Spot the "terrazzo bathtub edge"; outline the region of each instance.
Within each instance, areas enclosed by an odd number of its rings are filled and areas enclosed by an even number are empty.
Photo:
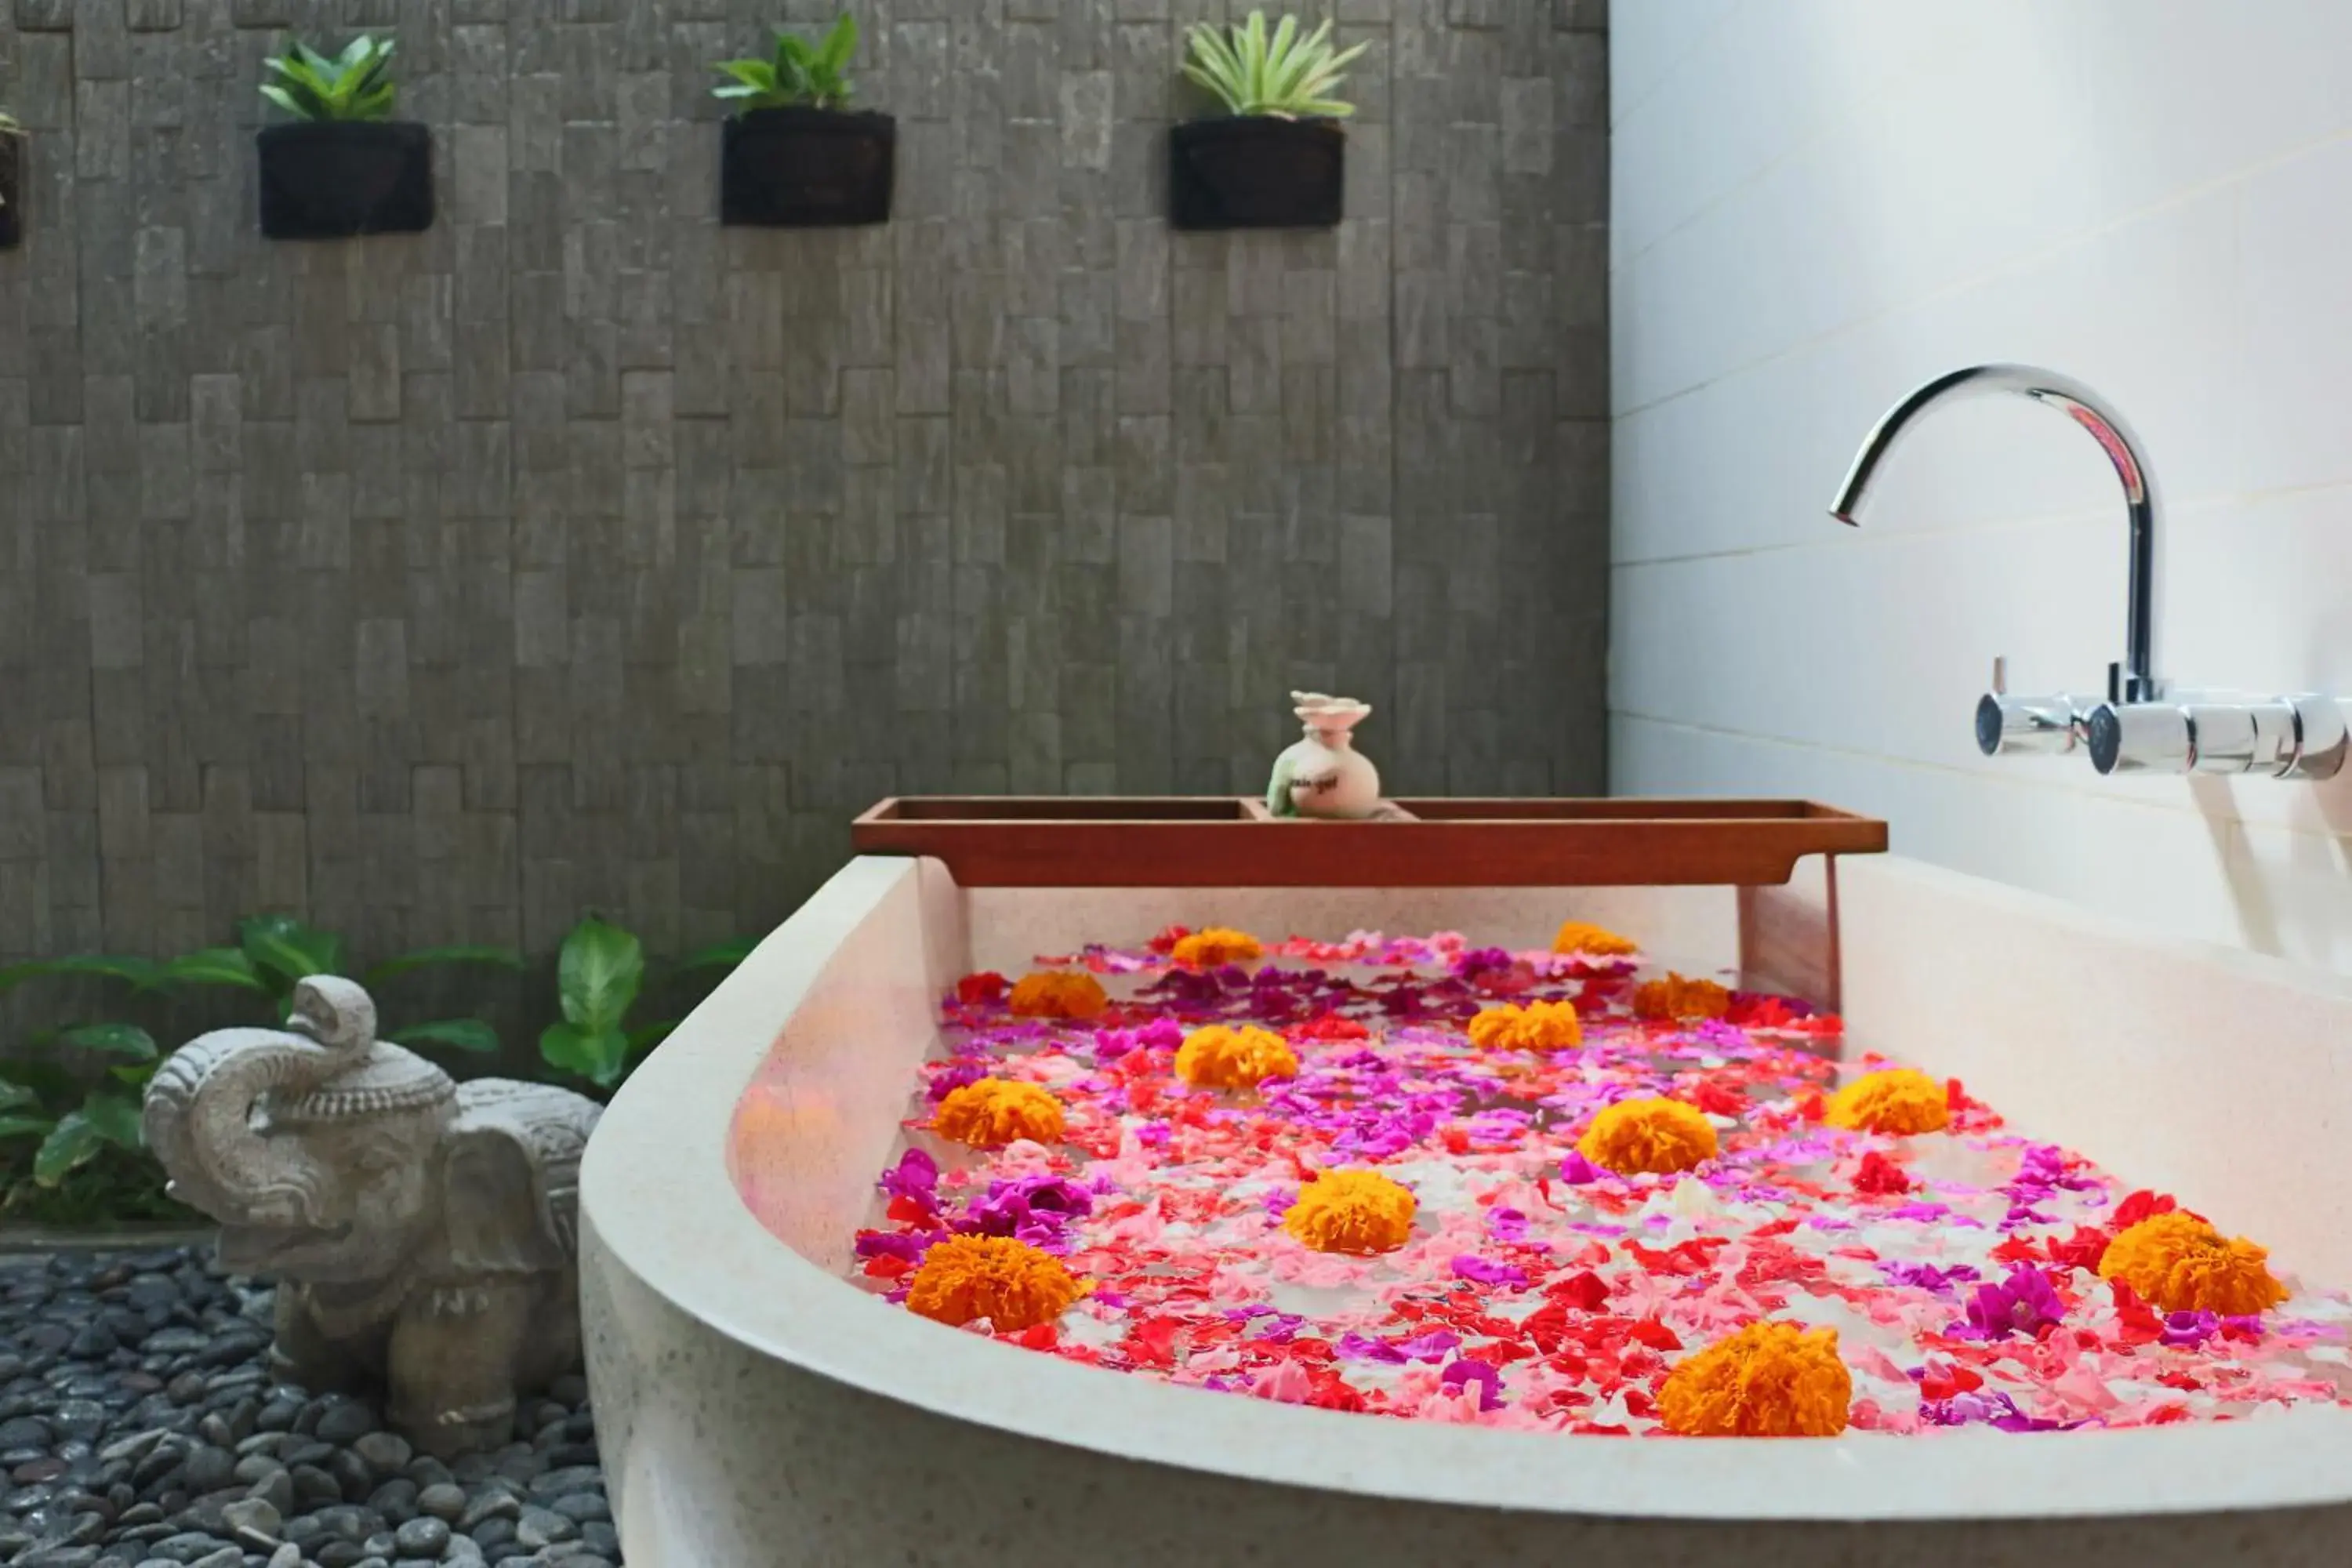
[[[1729,889],[1103,890],[959,889],[935,861],[856,859],[751,956],[635,1076],[607,1113],[583,1170],[583,1289],[591,1376],[625,1553],[633,1564],[1360,1562],[1544,1563],[1633,1531],[1651,1562],[1700,1561],[1728,1538],[1808,1563],[1883,1536],[1918,1561],[1979,1561],[1998,1543],[2167,1563],[2216,1551],[2274,1563],[2340,1547],[2352,1523],[2352,1424],[2337,1410],[2289,1411],[2252,1423],[2031,1437],[1979,1432],[1775,1443],[1608,1440],[1388,1421],[1180,1390],[992,1344],[889,1310],[843,1279],[850,1236],[891,1142],[914,1065],[934,1043],[936,997],[961,972],[1125,908],[1141,932],[1191,913],[1309,931],[1386,904],[1395,930],[1604,917],[1719,958],[1733,937]],[[2177,1183],[2224,1226],[2272,1240],[2287,1267],[2336,1283],[2347,1274],[2342,1199],[2319,1173],[2278,1179],[2339,1118],[2339,1041],[2352,1037],[2352,986],[2245,955],[2145,939],[2049,901],[1892,858],[1841,864],[1849,1042],[1966,1079],[2025,1126],[2085,1148],[2131,1177]],[[745,1206],[726,1156],[738,1100],[772,1052],[794,1091],[791,1171],[770,1172],[768,1226]],[[2224,1111],[2210,1062],[2173,1029],[2134,1078],[2131,1042],[2188,1008],[2206,1008],[2275,1037],[2249,1069],[2246,1115]]]

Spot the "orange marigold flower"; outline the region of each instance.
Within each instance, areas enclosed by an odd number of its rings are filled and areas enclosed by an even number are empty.
[[[1655,1405],[1664,1429],[1680,1436],[1766,1437],[1836,1436],[1846,1429],[1852,1394],[1852,1377],[1839,1356],[1837,1331],[1826,1327],[1808,1332],[1792,1324],[1759,1321],[1708,1345],[1677,1363],[1662,1385]]]
[[[1635,955],[1638,952],[1638,945],[1632,940],[1591,923],[1570,921],[1562,924],[1556,934],[1552,947],[1554,953],[1612,957]]]
[[[1180,938],[1173,945],[1171,956],[1179,963],[1205,967],[1255,960],[1263,954],[1262,943],[1251,934],[1229,928],[1213,927]]]
[[[1260,1027],[1210,1025],[1188,1034],[1175,1057],[1174,1070],[1180,1079],[1199,1088],[1253,1089],[1265,1079],[1295,1076],[1299,1068],[1297,1057],[1282,1036]]]
[[[1671,973],[1664,978],[1644,983],[1635,988],[1633,1004],[1636,1016],[1652,1020],[1683,1020],[1723,1017],[1730,1008],[1730,993],[1721,985],[1708,980],[1690,978]]]
[[[1574,1047],[1581,1043],[1581,1028],[1574,1005],[1564,1002],[1538,1002],[1528,1005],[1506,1005],[1482,1009],[1466,1026],[1472,1043],[1485,1049],[1528,1050],[1556,1050]]]
[[[1284,1228],[1305,1245],[1318,1251],[1366,1255],[1394,1251],[1409,1239],[1418,1205],[1412,1192],[1398,1183],[1369,1169],[1322,1171],[1302,1187],[1297,1199],[1284,1215]]]
[[[906,1304],[910,1310],[937,1321],[961,1327],[985,1317],[999,1333],[1012,1333],[1055,1321],[1087,1290],[1055,1256],[1014,1238],[965,1235],[948,1237],[930,1246],[910,1280]]]
[[[1055,1142],[1063,1137],[1065,1123],[1063,1106],[1048,1090],[1035,1084],[998,1079],[983,1079],[954,1089],[940,1102],[934,1118],[934,1130],[942,1137],[977,1148],[996,1148],[1024,1139],[1040,1142]]]
[[[1029,973],[1013,986],[1008,1004],[1013,1016],[1043,1018],[1089,1019],[1100,1016],[1108,1006],[1108,996],[1100,984],[1092,975],[1078,972],[1046,971]]]
[[[1681,1101],[1661,1097],[1624,1100],[1599,1111],[1579,1139],[1577,1150],[1590,1163],[1620,1173],[1669,1173],[1687,1170],[1717,1154],[1718,1142],[1715,1128],[1703,1112]]]
[[[2284,1300],[2288,1292],[2266,1268],[2267,1250],[2244,1238],[2225,1238],[2208,1221],[2178,1210],[2153,1215],[2123,1230],[2108,1244],[2097,1266],[2100,1277],[2127,1284],[2139,1297],[2164,1311],[2209,1311],[2226,1316],[2256,1315]]]
[[[1906,1135],[1943,1131],[1950,1119],[1946,1088],[1927,1075],[1911,1068],[1894,1068],[1867,1074],[1841,1088],[1828,1101],[1823,1119],[1833,1127],[1888,1134]]]

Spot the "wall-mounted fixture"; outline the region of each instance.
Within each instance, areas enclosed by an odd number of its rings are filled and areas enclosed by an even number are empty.
[[[1360,43],[1343,50],[1333,44],[1330,21],[1306,34],[1295,16],[1286,16],[1269,31],[1264,12],[1253,11],[1245,22],[1193,25],[1190,32],[1183,74],[1217,100],[1225,116],[1183,121],[1171,128],[1171,226],[1180,230],[1328,227],[1340,223],[1344,207],[1346,136],[1339,121],[1354,112],[1352,104],[1334,97],[1347,66],[1370,46]]]
[[[435,214],[430,134],[424,123],[393,121],[396,92],[388,69],[395,41],[362,33],[338,56],[327,57],[293,39],[285,54],[265,61],[272,79],[260,87],[261,95],[293,117],[293,122],[266,127],[257,133],[261,228],[267,237],[284,240],[332,240],[375,234],[422,232],[431,227]]]
[[[2128,551],[2126,656],[2108,668],[2105,700],[2067,694],[2021,698],[2007,694],[2004,659],[1994,660],[1992,689],[1979,702],[1976,740],[1983,753],[2087,752],[2098,773],[2249,773],[2312,780],[2332,777],[2343,767],[2348,730],[2336,699],[2305,693],[2259,701],[2173,690],[2158,679],[2154,668],[2153,600],[2158,508],[2154,482],[2139,445],[2123,420],[2081,383],[2050,371],[2015,364],[1986,364],[1956,371],[1925,384],[1892,408],[1868,436],[1838,493],[1831,515],[1852,526],[1876,472],[1905,431],[1932,405],[1979,393],[2013,393],[2065,413],[2099,442],[2121,481],[2127,510]]]
[[[0,111],[0,249],[14,248],[22,239],[25,132],[18,121],[5,111]]]
[[[860,40],[856,18],[845,11],[821,40],[812,42],[782,28],[776,29],[774,56],[718,62],[714,68],[730,79],[712,92],[739,110],[722,127],[720,222],[727,225],[780,227],[840,226],[885,223],[890,216],[895,184],[896,121],[889,114],[849,110],[853,88],[846,70]]]

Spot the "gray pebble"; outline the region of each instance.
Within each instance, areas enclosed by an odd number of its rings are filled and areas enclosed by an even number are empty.
[[[290,1468],[289,1472],[298,1505],[302,1508],[313,1508],[340,1500],[342,1492],[339,1484],[331,1476],[313,1467],[306,1465]]]
[[[188,1568],[245,1568],[245,1552],[241,1548],[232,1545],[196,1560]]]
[[[278,1543],[282,1520],[278,1510],[267,1500],[249,1498],[226,1504],[222,1510],[223,1520],[239,1543],[264,1551],[273,1551]]]
[[[396,1549],[396,1537],[389,1531],[379,1531],[371,1534],[362,1544],[366,1555],[385,1558],[394,1555]]]
[[[285,1472],[286,1466],[271,1455],[256,1453],[236,1459],[233,1472],[234,1479],[250,1485]]]
[[[268,1568],[301,1568],[301,1553],[299,1548],[289,1542],[280,1545],[269,1559]]]
[[[0,1422],[0,1451],[17,1449],[46,1449],[53,1440],[53,1432],[48,1424],[37,1416],[25,1415]]]
[[[414,1483],[403,1477],[385,1483],[367,1499],[367,1506],[383,1515],[394,1528],[417,1516],[415,1502],[417,1492]]]
[[[365,1405],[353,1402],[340,1402],[330,1406],[322,1413],[313,1430],[318,1439],[330,1444],[350,1445],[377,1429],[377,1423],[373,1415]]]
[[[190,1491],[200,1494],[217,1489],[229,1484],[234,1478],[236,1459],[226,1448],[207,1445],[199,1447],[188,1458],[184,1482]]]
[[[293,1511],[295,1504],[294,1489],[290,1476],[281,1469],[257,1482],[247,1495],[257,1500],[266,1501],[282,1516]]]
[[[469,1528],[467,1534],[485,1553],[495,1552],[512,1543],[516,1538],[515,1521],[500,1517],[488,1519]]]
[[[352,1443],[352,1448],[379,1478],[389,1478],[398,1475],[410,1461],[413,1451],[408,1442],[393,1432],[373,1431],[364,1434]]]
[[[480,1500],[469,1507],[466,1492],[453,1484],[441,1484],[426,1487],[415,1497],[415,1506],[422,1512],[446,1521],[471,1523],[475,1519],[475,1508],[482,1505]],[[509,1497],[507,1503],[513,1504]]]
[[[438,1518],[425,1516],[411,1520],[396,1531],[395,1545],[399,1557],[410,1559],[430,1559],[438,1557],[452,1537],[448,1524]]]
[[[616,1530],[610,1522],[588,1521],[581,1526],[581,1542],[601,1556],[617,1558],[619,1554],[619,1542]]]
[[[314,1556],[320,1568],[355,1568],[368,1554],[355,1542],[341,1540],[332,1540],[320,1546]]]
[[[559,1499],[551,1505],[552,1510],[576,1521],[608,1521],[611,1517],[609,1505],[602,1494],[583,1493]]]
[[[545,1508],[527,1507],[522,1511],[517,1529],[516,1543],[530,1551],[536,1551],[550,1545],[572,1539],[580,1532],[575,1521]]]

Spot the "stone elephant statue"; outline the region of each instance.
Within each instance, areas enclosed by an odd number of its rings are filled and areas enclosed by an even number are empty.
[[[576,1267],[577,1168],[601,1107],[562,1089],[492,1079],[460,1085],[423,1058],[375,1037],[375,1007],[363,988],[341,977],[313,976],[298,984],[287,1029],[233,1028],[205,1035],[173,1054],[147,1089],[142,1124],[176,1197],[221,1222],[220,1258],[232,1269],[278,1277],[274,1370],[312,1390],[382,1393],[387,1420],[422,1451],[443,1458],[509,1441],[516,1400],[581,1363]]]

